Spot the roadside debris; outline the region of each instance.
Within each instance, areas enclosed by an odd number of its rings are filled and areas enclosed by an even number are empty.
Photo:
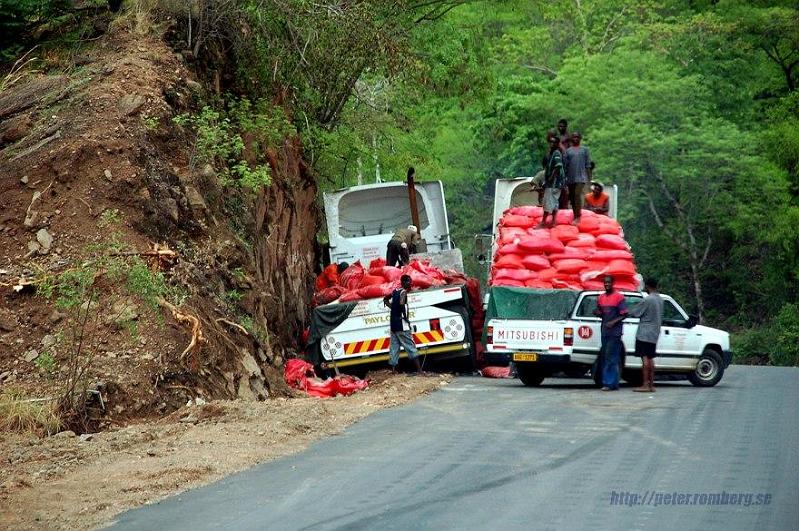
[[[290,387],[304,391],[311,396],[326,398],[341,395],[349,395],[361,390],[367,389],[369,382],[349,375],[341,375],[323,380],[317,377],[311,364],[299,359],[292,359],[287,361],[285,365],[284,378],[286,382]]]

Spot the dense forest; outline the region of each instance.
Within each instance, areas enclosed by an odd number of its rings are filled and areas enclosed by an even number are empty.
[[[295,137],[301,144],[304,159],[321,191],[376,180],[403,180],[407,166],[415,166],[418,179],[444,181],[452,232],[472,274],[486,274],[472,256],[473,237],[489,226],[494,179],[537,173],[545,147],[545,133],[562,117],[582,133],[597,165],[594,178],[620,188],[619,217],[643,275],[659,277],[663,289],[700,313],[705,323],[733,330],[738,358],[785,365],[799,362],[799,34],[799,7],[792,1],[695,0],[411,1],[312,2],[305,0],[127,0],[119,11],[137,28],[158,28],[217,90],[214,97],[176,121],[197,133],[196,158],[223,166],[222,177],[246,190],[274,186],[266,148],[282,138]],[[107,10],[105,1],[85,1],[78,8],[67,1],[0,1],[0,52],[7,65],[3,86],[13,80],[34,44],[41,50],[68,41],[78,46],[92,40],[91,10]]]

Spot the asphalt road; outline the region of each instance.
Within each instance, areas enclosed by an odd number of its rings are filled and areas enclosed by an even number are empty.
[[[525,388],[517,381],[461,377],[445,388],[409,406],[376,413],[337,436],[320,442],[298,455],[274,461],[151,506],[124,513],[116,522],[120,529],[553,529],[664,529],[675,530],[799,529],[799,368],[731,367],[717,388],[698,389],[685,382],[663,382],[654,395],[634,393],[627,388],[608,394],[589,387],[588,380],[547,380],[541,388]],[[732,504],[731,493],[769,494],[771,500],[752,498],[749,506]],[[710,505],[710,496],[727,494],[727,505]],[[676,494],[676,502],[696,499],[696,505],[673,505],[665,496]],[[639,495],[639,504],[626,505]]]

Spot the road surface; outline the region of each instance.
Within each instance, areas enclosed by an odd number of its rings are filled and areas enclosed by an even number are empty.
[[[634,393],[628,388],[606,394],[588,386],[589,380],[546,380],[541,388],[524,388],[518,381],[463,378],[411,405],[376,413],[337,436],[318,443],[298,455],[270,462],[204,487],[119,516],[118,529],[382,529],[668,529],[672,530],[799,529],[799,368],[731,367],[717,388],[695,388],[687,382],[663,382],[654,395]],[[746,495],[736,504],[738,493],[751,494],[748,507]]]

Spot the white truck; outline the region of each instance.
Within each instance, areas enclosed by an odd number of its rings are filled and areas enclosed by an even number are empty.
[[[409,187],[403,182],[386,182],[347,188],[323,194],[330,246],[330,260],[335,263],[360,261],[366,269],[372,259],[385,257],[388,242],[396,229],[407,227],[412,221]],[[334,302],[315,308],[312,317],[310,344],[312,361],[326,369],[346,368],[356,373],[389,359],[389,310],[384,306],[382,298],[345,303]],[[471,329],[473,306],[466,285],[454,284],[410,292],[408,299],[411,325],[415,328],[413,336],[422,360],[432,355],[439,359],[455,358],[462,371],[470,371],[474,361],[475,347]],[[454,248],[450,239],[446,205],[441,181],[413,183],[420,230],[426,252],[411,256],[420,259],[428,259],[441,270],[464,271],[461,251]],[[408,355],[401,350],[400,357],[404,359]],[[479,310],[479,292],[476,303]]]
[[[538,386],[546,378],[560,371],[572,376],[584,375],[591,368],[595,383],[599,384],[600,344],[601,320],[593,315],[600,291],[571,292],[564,290],[530,290],[522,288],[494,288],[492,290],[486,326],[485,358],[490,363],[515,362],[519,378],[526,386]],[[663,323],[657,346],[656,373],[686,374],[692,384],[704,387],[717,385],[731,361],[730,337],[727,332],[697,324],[696,318],[688,315],[674,299],[667,295],[662,295],[664,302]],[[635,336],[638,324],[638,318],[625,318],[623,326],[622,380],[640,386],[642,362],[634,354]],[[634,307],[645,295],[635,292],[623,292],[628,309]],[[525,297],[534,299],[521,302]]]

